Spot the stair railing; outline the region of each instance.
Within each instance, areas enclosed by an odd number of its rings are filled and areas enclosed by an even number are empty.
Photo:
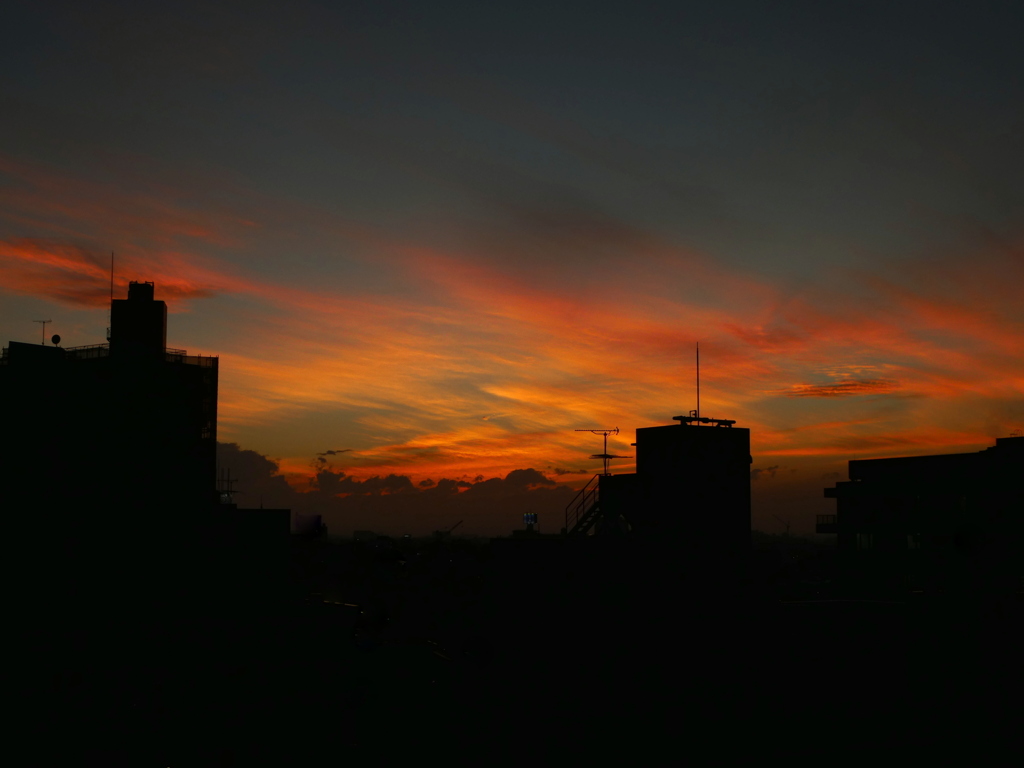
[[[578,493],[571,502],[567,505],[565,515],[565,534],[570,534],[576,526],[582,516],[596,503],[598,496],[600,474],[593,477]]]

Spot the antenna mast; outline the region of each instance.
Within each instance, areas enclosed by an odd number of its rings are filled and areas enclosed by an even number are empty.
[[[599,458],[603,460],[603,474],[606,476],[611,474],[609,470],[609,460],[616,458],[632,458],[627,456],[622,456],[612,455],[608,453],[607,444],[608,435],[613,434],[617,435],[619,432],[619,427],[609,429],[576,429],[575,432],[590,432],[594,434],[602,435],[604,439],[604,453],[593,455],[589,458]]]
[[[696,345],[696,415],[699,420],[700,414],[700,387],[699,364],[699,341]]]
[[[50,320],[35,320],[32,322],[42,323],[42,339],[41,344],[45,345],[45,328],[46,324],[53,323],[52,319]]]
[[[114,297],[114,252],[111,251],[110,287],[110,303],[108,307],[108,325],[106,335],[107,341],[109,342],[111,338],[112,316],[112,304]]]

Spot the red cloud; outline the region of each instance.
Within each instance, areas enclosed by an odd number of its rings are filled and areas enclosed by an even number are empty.
[[[76,246],[57,243],[42,243],[29,240],[0,243],[0,275],[5,289],[16,293],[45,296],[72,305],[96,307],[109,303],[109,276],[90,253]]]
[[[787,397],[821,397],[825,398],[844,397],[867,394],[880,394],[895,391],[898,387],[898,382],[882,379],[874,379],[862,380],[848,379],[833,384],[813,385],[797,385],[783,392]]]
[[[89,243],[116,243],[120,296],[127,279],[155,280],[162,298],[181,299],[220,293],[244,294],[244,335],[231,336],[230,322],[209,333],[224,361],[220,415],[224,435],[247,442],[256,429],[270,443],[300,445],[296,415],[347,410],[360,431],[344,461],[371,475],[503,476],[514,466],[584,466],[595,449],[570,431],[579,425],[618,424],[628,429],[661,422],[692,407],[693,342],[701,340],[705,411],[752,426],[759,451],[781,455],[860,454],[988,442],[987,427],[967,415],[969,401],[1018,403],[1024,393],[1024,329],[1012,270],[969,265],[977,274],[923,272],[932,280],[847,276],[842,289],[791,294],[785,286],[735,270],[640,233],[605,231],[598,222],[570,222],[574,248],[604,243],[618,258],[560,265],[556,257],[515,265],[534,240],[495,245],[500,256],[444,252],[342,224],[283,200],[245,218],[215,207],[177,205],[188,193],[148,185],[139,195],[0,160],[0,171],[15,181],[0,188],[0,220],[17,223],[7,231],[46,233],[50,239],[11,239],[0,244],[0,281],[5,289],[89,307],[105,307],[109,292],[107,251]],[[253,219],[273,221],[315,228],[320,237],[351,242],[419,286],[400,300],[318,282],[304,289],[300,274],[273,281],[198,254],[211,245],[245,242]],[[872,410],[887,403],[857,396],[898,390],[922,395],[883,415]],[[814,427],[791,431],[778,427],[786,417]],[[305,473],[306,460],[290,459],[285,468]],[[943,424],[942,434],[919,434],[926,424]],[[887,435],[917,435],[909,446]],[[501,419],[481,421],[483,413],[502,413]],[[627,438],[615,452],[629,453]]]
[[[44,297],[70,305],[89,307],[105,307],[110,303],[110,267],[87,249],[71,244],[43,240],[21,239],[0,242],[0,275],[5,289],[17,293]],[[170,256],[163,259],[164,264],[155,264],[149,260],[138,257],[119,259],[120,275],[115,278],[115,296],[123,296],[129,279],[144,279],[159,282],[160,299],[168,300],[198,298],[212,296],[215,291],[192,280],[180,276],[174,268],[175,264],[185,273],[197,271]],[[214,280],[213,285],[224,284],[225,280]]]

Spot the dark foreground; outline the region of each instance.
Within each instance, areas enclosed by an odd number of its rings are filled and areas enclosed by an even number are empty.
[[[156,612],[137,602],[101,611],[83,604],[41,606],[26,658],[13,664],[15,676],[25,681],[23,738],[38,764],[51,764],[54,754],[138,765],[334,765],[369,756],[385,763],[412,755],[478,762],[524,750],[540,757],[552,748],[581,759],[637,763],[695,758],[716,762],[821,745],[821,757],[853,748],[904,745],[920,754],[968,736],[976,753],[995,748],[1020,718],[1021,601],[1016,597],[893,595],[868,599],[766,583],[759,572],[731,584],[652,551],[570,554],[554,550],[502,550],[451,543],[407,549],[307,547],[293,564],[291,593],[272,602],[222,594],[186,611]]]

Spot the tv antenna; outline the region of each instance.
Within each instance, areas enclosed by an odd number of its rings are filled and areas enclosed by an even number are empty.
[[[52,320],[35,320],[32,322],[41,323],[42,325],[42,339],[41,344],[45,345],[45,329],[46,325],[53,322]]]
[[[603,436],[604,442],[604,450],[602,454],[596,454],[589,457],[593,459],[599,458],[603,460],[603,473],[606,477],[611,474],[609,470],[609,463],[611,459],[626,458],[632,458],[627,456],[612,455],[608,453],[607,444],[608,436],[612,434],[616,435],[619,434],[619,427],[609,429],[576,429],[575,432],[588,432]]]

